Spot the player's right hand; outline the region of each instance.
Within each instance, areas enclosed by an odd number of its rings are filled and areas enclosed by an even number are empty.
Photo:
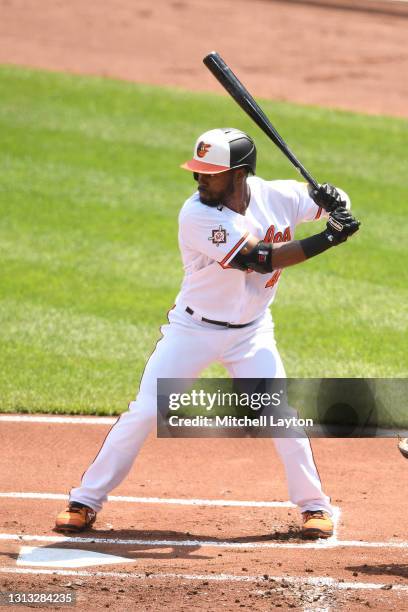
[[[346,207],[346,203],[338,189],[332,185],[327,183],[319,185],[318,189],[314,189],[310,188],[309,191],[310,196],[314,201],[315,203],[326,211],[331,213],[341,207]]]
[[[337,245],[345,241],[353,234],[359,230],[360,222],[352,216],[351,212],[347,210],[343,207],[339,207],[330,214],[326,227],[325,234],[328,241],[334,245]]]

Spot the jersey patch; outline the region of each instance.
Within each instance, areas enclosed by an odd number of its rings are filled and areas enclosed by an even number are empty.
[[[207,239],[212,241],[217,247],[221,244],[225,244],[227,241],[228,232],[221,225],[216,229],[212,229],[212,235]]]

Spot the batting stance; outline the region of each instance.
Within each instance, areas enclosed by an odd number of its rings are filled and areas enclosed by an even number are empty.
[[[282,269],[302,262],[346,241],[360,227],[349,211],[350,202],[345,193],[326,184],[313,191],[305,184],[292,180],[266,181],[256,176],[256,146],[249,136],[237,129],[212,129],[199,137],[195,145],[193,158],[181,166],[194,173],[198,189],[184,204],[179,215],[179,242],[184,268],[184,279],[174,307],[168,315],[168,324],[161,326],[162,336],[146,365],[136,400],[130,403],[128,411],[121,416],[106,438],[96,458],[82,477],[80,486],[71,490],[69,507],[56,518],[56,530],[76,532],[91,526],[110,492],[121,483],[128,473],[145,439],[156,423],[157,404],[156,389],[157,378],[197,378],[202,370],[215,361],[221,362],[233,378],[284,378],[285,372],[274,338],[274,327],[269,307],[275,296]],[[329,537],[333,534],[332,511],[329,497],[323,493],[308,438],[282,438],[273,440],[286,470],[290,500],[299,507],[303,517],[302,535],[307,538]],[[318,219],[323,215],[328,218],[326,230],[299,241],[293,240],[295,228],[300,223]]]

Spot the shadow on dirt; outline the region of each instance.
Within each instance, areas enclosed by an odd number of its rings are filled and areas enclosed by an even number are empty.
[[[365,564],[357,566],[348,566],[344,568],[352,572],[356,572],[365,574],[370,575],[388,575],[397,576],[405,578],[408,578],[408,564],[396,563],[389,564],[381,564],[373,565]]]
[[[291,542],[302,541],[300,529],[296,526],[289,526],[287,530],[283,531],[274,531],[270,533],[255,534],[244,536],[226,537],[210,535],[198,535],[187,531],[165,530],[143,530],[127,529],[113,530],[115,529],[105,530],[90,529],[77,534],[64,534],[68,537],[80,537],[100,539],[129,540],[172,540],[201,542],[230,543],[240,542],[245,543],[249,543],[283,541]],[[54,529],[54,532],[60,535],[64,535]]]
[[[265,534],[240,537],[226,538],[201,535],[197,536],[189,532],[156,530],[152,531],[138,530],[98,530],[90,529],[77,534],[66,534],[67,540],[51,544],[46,548],[78,548],[87,550],[97,547],[98,552],[113,554],[131,558],[167,559],[171,558],[210,559],[218,556],[217,548],[220,552],[231,544],[238,543],[247,544],[269,542],[298,542],[302,541],[299,529],[289,528],[286,532],[280,532],[276,531],[270,534]],[[197,554],[201,549],[201,544],[212,542],[216,551],[210,554]],[[92,541],[80,542],[79,538],[85,538]],[[106,543],[108,539],[113,541]]]

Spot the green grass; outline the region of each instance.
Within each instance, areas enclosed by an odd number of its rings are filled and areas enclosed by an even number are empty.
[[[0,411],[37,411],[110,414],[123,411],[135,394],[146,358],[151,353],[183,277],[177,243],[177,212],[194,187],[190,176],[178,167],[189,155],[197,134],[216,125],[235,125],[255,135],[259,151],[258,173],[265,178],[298,178],[292,166],[229,98],[132,84],[112,80],[48,73],[4,66],[0,70],[0,256]],[[268,101],[262,104],[299,157],[318,179],[334,182],[350,193],[357,216],[362,220],[362,231],[349,244],[283,273],[274,312],[277,339],[289,375],[303,377],[399,377],[407,375],[407,207],[406,152],[408,126],[405,120],[360,115]],[[216,364],[206,371],[205,376],[223,376],[224,370]],[[299,237],[314,231],[316,224],[300,230]]]

